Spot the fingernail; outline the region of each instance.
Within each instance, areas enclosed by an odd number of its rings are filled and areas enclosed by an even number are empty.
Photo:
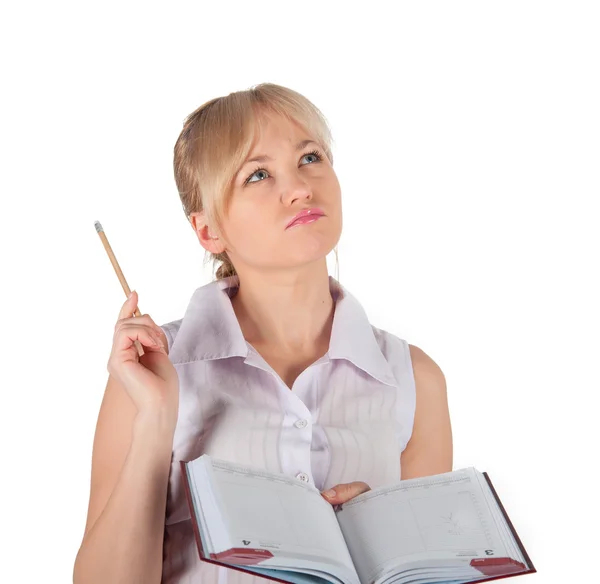
[[[336,494],[335,490],[331,489],[324,492],[323,495],[327,497],[327,498],[331,498],[335,497]]]
[[[128,300],[132,298],[134,291],[131,291],[128,297]]]

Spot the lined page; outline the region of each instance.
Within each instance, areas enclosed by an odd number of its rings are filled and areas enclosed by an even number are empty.
[[[208,533],[219,533],[225,528],[229,544],[227,548],[210,550],[217,553],[231,548],[268,549],[275,557],[263,561],[259,565],[306,568],[326,571],[332,573],[343,581],[358,584],[358,577],[330,503],[324,500],[316,488],[292,477],[210,458],[205,455],[188,464],[188,471],[192,479],[196,475],[201,479],[205,469],[210,485],[210,492],[198,490],[199,506],[212,507],[215,503],[220,513],[212,513],[213,517],[221,516],[224,526],[207,524]]]
[[[401,481],[398,485],[376,489],[363,494],[347,503],[336,514],[362,583],[369,583],[377,579],[381,573],[387,572],[403,562],[409,563],[422,561],[433,566],[439,561],[451,564],[453,560],[459,565],[473,558],[501,557],[508,555],[486,502],[483,491],[472,467],[429,477]]]

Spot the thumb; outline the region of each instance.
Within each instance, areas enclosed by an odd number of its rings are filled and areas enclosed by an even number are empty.
[[[370,490],[369,484],[361,481],[356,481],[350,483],[338,484],[321,494],[332,504],[342,504],[359,495]]]
[[[122,305],[119,314],[118,319],[128,318],[132,317],[135,312],[137,306],[138,296],[135,290],[130,293],[130,294]]]

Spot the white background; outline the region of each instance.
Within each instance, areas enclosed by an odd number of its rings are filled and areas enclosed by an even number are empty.
[[[1,91],[2,396],[1,419],[3,582],[69,582],[87,511],[91,449],[97,414],[105,386],[113,329],[124,295],[93,225],[100,219],[130,286],[139,292],[140,308],[160,324],[181,318],[193,291],[213,278],[201,248],[182,211],[172,174],[172,149],[186,115],[207,100],[266,81],[287,85],[311,99],[329,119],[334,138],[334,164],[343,190],[344,228],[339,247],[339,280],[361,301],[373,323],[423,348],[446,374],[454,437],[454,468],[473,466],[488,471],[538,571],[518,580],[546,583],[595,580],[598,535],[597,464],[599,318],[600,54],[598,3],[570,1],[370,2],[323,2],[21,2],[0,13]]]

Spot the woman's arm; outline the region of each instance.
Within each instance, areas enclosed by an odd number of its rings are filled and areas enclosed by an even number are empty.
[[[93,446],[90,500],[84,537],[75,561],[73,576],[73,584],[159,584],[162,577],[162,553],[168,481],[171,462],[174,430],[171,422],[166,422],[160,412],[139,415],[129,396],[116,380],[110,376],[99,415]]]
[[[452,471],[453,459],[452,433],[448,405],[445,377],[438,365],[421,349],[413,345],[409,345],[416,385],[416,408],[412,435],[405,449],[401,455],[401,480],[426,476]]]

